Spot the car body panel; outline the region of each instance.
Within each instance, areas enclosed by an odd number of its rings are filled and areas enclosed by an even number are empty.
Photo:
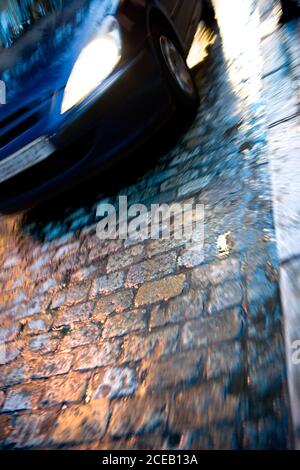
[[[187,43],[187,38],[191,36],[192,20],[195,12],[196,6],[198,4],[200,9],[200,2],[196,0],[183,0],[179,5],[179,7],[176,13],[175,22],[176,28],[178,32],[184,43]]]
[[[117,154],[125,153],[147,134],[151,135],[170,115],[173,106],[169,90],[164,82],[159,64],[155,57],[150,39],[149,16],[154,9],[160,12],[174,29],[187,52],[197,26],[195,21],[199,20],[201,0],[170,1],[166,0],[85,0],[66,0],[64,9],[55,9],[37,21],[5,47],[0,48],[0,77],[7,85],[7,104],[0,106],[0,162],[42,136],[48,137],[57,149],[56,154],[48,158],[49,162],[44,162],[0,185],[0,208],[16,204],[23,199],[33,202],[38,195],[59,184],[68,186],[82,177],[93,173]],[[60,112],[65,85],[80,52],[98,32],[106,15],[115,15],[120,26],[122,38],[122,59],[111,75],[92,93],[73,109],[64,114]],[[81,155],[74,149],[84,147]],[[22,188],[15,195],[13,187]],[[49,166],[53,160],[53,170],[49,171]]]

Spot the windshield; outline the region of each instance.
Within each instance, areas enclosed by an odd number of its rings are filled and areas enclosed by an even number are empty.
[[[5,48],[10,47],[26,30],[30,26],[41,18],[45,17],[49,14],[62,7],[63,0],[0,0],[0,47]],[[64,4],[69,2],[64,0]]]

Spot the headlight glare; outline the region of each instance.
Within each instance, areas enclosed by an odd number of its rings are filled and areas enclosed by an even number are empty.
[[[119,62],[121,55],[121,42],[119,29],[115,19],[110,19],[109,30],[98,36],[85,47],[80,54],[74,66],[65,88],[61,111],[62,114],[78,104],[100,85],[111,73]]]

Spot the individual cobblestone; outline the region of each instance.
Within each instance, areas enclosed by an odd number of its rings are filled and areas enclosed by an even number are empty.
[[[4,403],[5,399],[5,395],[3,391],[0,391],[0,409],[1,409]]]
[[[181,433],[190,429],[195,429],[214,424],[222,424],[235,421],[237,415],[239,403],[239,399],[232,395],[226,395],[223,387],[219,384],[207,384],[207,385],[181,392],[172,403],[170,413],[170,427],[172,431]]]
[[[55,295],[51,304],[51,308],[54,309],[64,306],[65,307],[72,306],[73,304],[80,303],[86,300],[89,289],[89,285],[82,284],[71,286],[71,287],[60,292]]]
[[[138,331],[146,329],[146,311],[141,309],[122,313],[111,316],[106,320],[104,325],[102,334],[103,338],[110,338],[118,336],[123,336],[129,333]]]
[[[223,376],[229,378],[236,374],[240,373],[243,369],[245,360],[240,342],[236,342],[223,345],[219,346],[215,346],[209,349],[207,361],[205,366],[205,370],[206,376],[208,380],[214,379],[218,379]]]
[[[124,279],[124,272],[111,273],[113,274],[103,276],[95,280],[94,279],[90,293],[90,298],[94,298],[102,294],[107,295],[120,288],[123,287]]]
[[[179,327],[170,327],[159,330],[158,332],[149,334],[145,337],[142,335],[131,335],[124,339],[122,361],[125,362],[137,361],[153,354],[156,356],[161,356],[167,354],[173,353],[178,349],[179,331]]]
[[[74,242],[69,244],[61,246],[56,253],[54,257],[54,261],[60,261],[66,257],[72,255],[78,251],[80,244],[80,242]]]
[[[59,353],[55,354],[49,354],[27,363],[25,369],[25,378],[42,378],[65,374],[70,370],[73,357],[68,353]]]
[[[92,239],[87,240],[87,244],[92,246],[92,248],[89,253],[89,261],[91,262],[99,258],[103,258],[112,253],[116,252],[120,249],[121,249],[123,245],[123,241],[121,240],[109,240],[101,241],[96,237]]]
[[[88,381],[90,377],[90,373],[71,372],[66,376],[52,377],[45,381],[37,385],[42,392],[41,396],[40,405],[44,407],[50,407],[63,404],[67,404],[81,402],[85,395]]]
[[[68,307],[59,309],[55,315],[53,325],[54,328],[58,328],[66,325],[70,325],[77,322],[87,321],[90,317],[93,311],[94,304],[90,302]]]
[[[2,411],[7,412],[11,412],[25,410],[32,410],[38,407],[42,393],[42,388],[37,384],[32,383],[18,386],[8,389]]]
[[[105,262],[101,264],[99,263],[96,265],[91,265],[87,267],[82,268],[72,274],[70,278],[71,282],[77,283],[81,283],[98,276],[105,273],[106,264]]]
[[[147,390],[154,390],[169,389],[173,390],[178,386],[188,386],[196,382],[201,379],[203,371],[203,365],[204,361],[201,354],[177,354],[170,358],[162,359],[158,361],[151,361],[150,365],[145,370],[143,374],[144,376],[146,374],[145,386]]]
[[[178,265],[179,267],[192,268],[200,264],[204,261],[204,251],[201,245],[200,246],[196,246],[185,250],[181,254],[178,259]]]
[[[74,362],[73,366],[74,370],[87,370],[110,365],[117,361],[121,353],[121,344],[120,340],[115,340],[112,342],[106,342],[95,344],[90,345],[79,348],[74,352]]]
[[[131,265],[139,262],[143,259],[144,249],[144,245],[136,245],[124,251],[118,252],[109,256],[108,260],[107,269],[108,273],[115,271],[119,271],[119,270]]]
[[[172,253],[148,260],[136,265],[132,266],[129,270],[126,280],[126,287],[135,287],[148,281],[162,277],[172,273],[176,266],[176,253]]]
[[[162,306],[158,305],[151,310],[150,327],[151,328],[163,326],[169,323],[179,322],[195,318],[200,317],[203,312],[204,306],[204,298],[201,290],[195,289],[189,291],[186,295],[182,295],[173,300],[169,301],[167,305]]]
[[[62,411],[59,416],[55,424],[53,432],[51,434],[51,441],[56,444],[87,443],[101,438],[105,433],[109,417],[109,401],[106,399],[99,399],[84,405],[74,405]]]
[[[112,437],[125,437],[133,435],[142,435],[153,432],[159,428],[164,428],[167,420],[167,404],[165,400],[157,398],[145,396],[146,397],[131,398],[123,402],[117,402],[113,408],[112,415],[108,432]]]
[[[66,333],[60,343],[59,348],[62,351],[66,351],[75,348],[79,346],[83,346],[88,344],[93,343],[99,339],[100,335],[100,331],[97,325],[91,324],[86,324],[76,323],[69,332]]]
[[[57,416],[57,411],[44,411],[38,413],[27,415],[29,414],[20,415],[15,418],[12,430],[8,434],[5,440],[5,445],[12,446],[17,449],[39,447],[49,442],[48,440],[49,432],[54,423]]]
[[[49,332],[49,333],[37,335],[33,337],[28,338],[28,347],[31,352],[39,354],[43,354],[52,353],[56,351],[61,340],[61,332]]]
[[[113,367],[105,370],[100,371],[94,375],[91,383],[90,390],[90,394],[92,400],[100,398],[108,398],[113,399],[132,395],[138,387],[138,384],[136,374],[134,370],[127,367],[123,368]]]
[[[223,285],[212,288],[210,296],[208,306],[208,312],[211,313],[218,312],[228,308],[233,307],[237,305],[241,305],[243,301],[243,293],[242,286],[237,282],[228,282]]]
[[[21,353],[24,347],[24,342],[22,339],[18,338],[18,339],[12,342],[6,343],[0,343],[0,365],[5,365],[10,363],[16,359]]]
[[[137,295],[135,299],[135,305],[138,307],[142,305],[149,304],[157,302],[161,300],[167,300],[178,295],[182,292],[184,285],[185,279],[185,275],[181,274],[180,275],[167,277],[159,281],[155,281],[143,284],[139,289]]]
[[[271,416],[266,416],[258,421],[250,422],[252,421],[246,423],[244,429],[242,446],[247,450],[263,450],[267,448],[270,448],[278,450],[284,450],[284,446],[281,444],[284,440],[284,436],[282,430],[279,428],[274,427],[274,418]]]
[[[6,439],[12,431],[13,429],[13,425],[10,417],[5,415],[1,415],[0,418],[0,443],[3,444],[6,440]]]
[[[18,322],[14,322],[8,321],[8,324],[0,329],[0,342],[12,341],[16,338],[20,330],[20,325]]]
[[[184,349],[189,349],[202,347],[217,343],[236,339],[241,335],[242,327],[242,319],[240,311],[238,309],[234,309],[219,314],[211,318],[207,317],[203,318],[200,320],[193,321],[186,323],[182,331],[182,344]]]
[[[42,295],[36,299],[34,299],[26,305],[26,308],[19,307],[17,308],[16,317],[18,319],[22,319],[30,317],[35,315],[44,313],[51,301],[51,295],[47,292]]]
[[[275,362],[271,368],[266,365],[262,367],[258,367],[252,366],[248,372],[248,379],[250,386],[251,391],[258,397],[267,397],[269,393],[271,385],[272,390],[279,390],[281,389],[285,379],[285,375],[282,370],[279,363]]]
[[[195,179],[198,175],[198,171],[194,169],[173,177],[169,178],[161,184],[160,188],[162,192],[163,191],[168,190],[176,187],[181,186]]]
[[[29,318],[26,322],[23,330],[24,334],[37,335],[39,334],[48,332],[52,324],[53,319],[51,315],[42,314],[44,315],[40,315]]]
[[[238,435],[233,425],[228,424],[221,426],[211,426],[210,430],[208,434],[204,434],[203,432],[194,433],[194,434],[191,440],[190,448],[194,450],[239,450],[239,442]]]
[[[110,314],[115,313],[121,313],[122,311],[132,307],[134,294],[132,290],[127,289],[122,291],[106,296],[100,298],[97,302],[94,309],[92,317],[93,321],[103,322]]]
[[[49,293],[56,291],[54,290],[59,286],[57,280],[53,278],[51,278],[41,283],[37,289],[37,293],[40,295],[44,294],[48,292]],[[37,313],[36,311],[35,313]]]
[[[199,178],[183,185],[178,189],[178,196],[180,197],[195,194],[199,192],[199,190],[201,190],[208,186],[212,178],[209,174],[208,176]]]
[[[148,241],[147,250],[147,256],[151,258],[159,254],[167,252],[173,250],[175,250],[185,245],[186,241],[182,239],[176,240],[177,239],[164,240],[160,239],[156,239],[154,240],[150,240]]]
[[[220,284],[226,281],[240,277],[240,260],[237,258],[229,258],[213,263],[204,265],[194,270],[193,269],[191,280],[193,286],[196,287],[201,286],[205,287],[209,284],[215,285]]]

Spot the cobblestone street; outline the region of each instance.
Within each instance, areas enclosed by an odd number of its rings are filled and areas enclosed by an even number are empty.
[[[111,193],[101,194],[88,204],[63,205],[57,214],[36,209],[13,216],[3,216],[0,220],[0,319],[0,448],[77,449],[284,449],[292,446],[292,432],[279,279],[280,262],[276,240],[272,186],[274,163],[270,161],[277,135],[272,125],[284,116],[275,114],[278,101],[273,102],[276,71],[280,71],[282,55],[274,53],[279,27],[267,31],[276,3],[269,0],[245,1],[238,20],[229,22],[228,1],[216,0],[215,5],[219,26],[204,58],[194,70],[201,100],[196,120],[136,181]],[[204,247],[179,240],[142,240],[136,239],[101,241],[96,236],[96,207],[103,200],[116,205],[119,195],[128,195],[128,204],[197,203],[204,205],[205,233]],[[299,103],[291,110],[285,97],[285,116],[297,114]]]

